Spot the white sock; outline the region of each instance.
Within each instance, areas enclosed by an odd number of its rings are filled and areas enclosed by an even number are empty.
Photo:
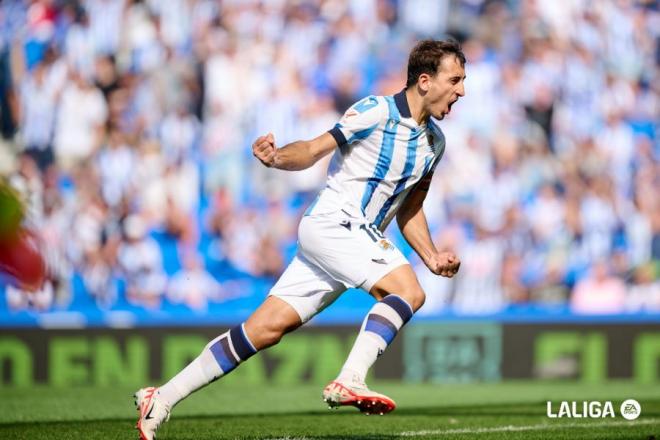
[[[401,328],[413,316],[413,309],[404,299],[396,295],[389,295],[374,305],[363,322],[360,332],[339,375],[337,380],[358,383],[364,383],[368,371],[378,357],[382,354]]]
[[[198,357],[165,384],[158,388],[157,395],[163,402],[171,408],[195,391],[229,373],[241,363],[257,352],[257,351],[247,337],[243,323],[209,342]]]

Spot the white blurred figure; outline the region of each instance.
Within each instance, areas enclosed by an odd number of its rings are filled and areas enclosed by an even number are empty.
[[[173,304],[183,304],[192,309],[198,311],[206,311],[209,301],[216,301],[220,300],[222,291],[220,283],[204,268],[202,261],[199,256],[194,253],[189,253],[184,256],[182,269],[173,276],[170,281],[167,290],[167,297]]]
[[[123,134],[118,129],[111,129],[109,133],[106,146],[102,148],[97,157],[97,164],[101,181],[101,190],[106,203],[112,207],[117,206],[127,193],[130,188],[133,176],[135,161],[134,153],[130,147],[125,141]]]
[[[626,293],[626,289],[623,280],[611,274],[608,265],[604,260],[600,260],[593,265],[588,276],[577,283],[572,293],[570,304],[572,311],[579,314],[613,314],[622,313],[624,309]]]
[[[209,195],[221,190],[228,190],[232,195],[234,199],[239,200],[242,195],[246,172],[243,163],[243,152],[241,147],[243,139],[241,132],[234,129],[233,119],[219,108],[215,108],[210,113],[204,123],[202,144],[205,158],[204,189]]]
[[[28,310],[40,312],[48,311],[52,307],[54,296],[54,289],[50,280],[47,280],[39,290],[32,292],[23,290],[18,287],[9,284],[6,288],[6,298],[8,307],[12,311],[17,311]]]
[[[446,31],[450,2],[447,0],[405,0],[399,3],[399,11],[402,17],[402,21],[405,27],[410,31],[416,34],[428,37],[441,35]]]
[[[304,100],[299,121],[297,138],[312,138],[315,134],[331,128],[339,118],[340,116],[334,109],[331,97],[311,94]],[[332,156],[327,156],[306,170],[292,172],[287,176],[292,190],[301,193],[310,193],[318,191],[324,185],[328,167]]]
[[[247,60],[239,58],[238,43],[216,29],[207,40],[208,49],[210,53],[205,65],[204,74],[205,93],[204,100],[206,113],[211,113],[217,109],[235,117],[237,121],[241,121],[241,114],[246,110],[248,103],[245,98],[248,88],[239,86],[243,84],[251,84],[251,73],[248,69]],[[258,81],[256,87],[263,86]]]
[[[191,235],[194,222],[191,221],[191,217],[196,212],[200,198],[199,189],[199,183],[200,179],[198,165],[190,159],[181,163],[168,165],[164,169],[162,174],[149,181],[143,189],[143,198],[145,214],[149,217],[150,222],[163,226],[173,235],[185,241],[192,239]]]
[[[196,116],[191,113],[186,109],[185,104],[180,103],[176,109],[166,114],[160,124],[159,135],[161,142],[164,156],[169,163],[171,163],[191,156],[193,147],[199,136],[200,132],[200,124]]]
[[[497,231],[505,225],[505,214],[512,205],[519,203],[521,193],[520,189],[521,185],[520,178],[517,145],[512,139],[506,136],[497,136],[494,141],[492,149],[494,163],[489,179],[483,187],[477,190],[475,196],[477,200],[476,208],[479,224],[489,231]]]
[[[314,64],[318,62],[315,55],[318,48],[326,37],[326,30],[324,25],[316,19],[316,12],[311,4],[307,5],[293,9],[290,18],[286,25],[286,30],[282,35],[282,40],[281,44],[283,49],[294,55],[291,60],[295,64],[298,69],[314,68]],[[369,3],[365,1],[360,3]]]
[[[158,30],[156,21],[146,4],[139,2],[135,2],[127,8],[125,15],[125,31],[122,36],[122,49],[128,52],[130,58],[131,66],[139,72],[150,71],[159,65],[163,60],[163,49],[161,44],[158,39]]]
[[[76,72],[72,72],[71,79],[63,90],[58,111],[54,142],[55,152],[59,163],[66,171],[79,162],[88,158],[100,144],[102,129],[108,115],[108,108],[104,97],[100,90],[93,86],[91,82]]]
[[[90,34],[95,46],[97,53],[109,54],[113,54],[117,51],[124,23],[123,18],[125,4],[125,0],[85,0],[83,4],[89,16]]]
[[[461,125],[472,131],[485,136],[491,136],[498,127],[498,109],[500,105],[498,95],[502,82],[500,68],[494,61],[487,58],[486,46],[474,39],[469,41],[463,46],[467,58],[465,86],[470,92],[464,98],[466,105],[462,107],[458,107],[453,117],[457,119]]]
[[[47,70],[45,64],[41,63],[34,68],[33,72],[20,83],[20,124],[22,141],[27,151],[35,153],[39,156],[52,147],[52,138],[56,112],[58,90],[47,80]],[[43,164],[39,164],[40,168],[44,168]]]
[[[91,76],[93,72],[93,66],[96,53],[96,50],[89,26],[89,18],[87,12],[80,12],[76,20],[70,27],[66,35],[64,46],[64,54],[69,65],[74,69],[86,76]]]
[[[558,195],[556,190],[551,183],[546,183],[542,185],[533,201],[529,204],[525,210],[527,218],[533,233],[537,240],[544,242],[559,238],[560,233],[562,232],[565,221],[565,209],[563,201]]]
[[[166,286],[166,278],[162,266],[162,253],[156,241],[147,235],[147,226],[143,220],[136,215],[131,215],[124,220],[124,228],[125,240],[120,246],[118,252],[118,261],[126,280],[126,293],[128,301],[133,304],[150,308],[159,308]]]
[[[455,297],[452,305],[455,312],[462,314],[489,314],[498,312],[506,305],[501,281],[502,263],[504,259],[505,245],[501,237],[489,233],[480,225],[475,225],[477,233],[475,240],[466,240],[458,249],[458,253],[461,257],[461,268],[454,280],[455,286]]]
[[[165,2],[157,0],[147,0],[151,12],[158,14],[159,22],[160,32],[164,41],[169,47],[176,48],[184,46],[189,40],[191,31],[192,9],[194,2],[189,0],[169,0]]]
[[[639,312],[656,313],[660,313],[660,283],[653,263],[648,263],[639,267],[634,271],[633,278],[633,283],[628,292],[625,303],[625,310],[632,313]]]
[[[619,194],[627,194],[630,187],[630,182],[632,175],[632,163],[635,152],[635,144],[634,133],[630,126],[623,120],[622,115],[619,111],[612,110],[605,116],[605,126],[600,129],[598,134],[595,138],[595,145],[604,155],[607,159],[609,166],[609,173],[613,178],[615,184]]]
[[[581,228],[584,234],[583,241],[591,260],[605,258],[611,250],[613,233],[619,222],[613,201],[610,181],[605,177],[596,177],[591,181],[589,190],[582,199],[580,205],[580,212]]]

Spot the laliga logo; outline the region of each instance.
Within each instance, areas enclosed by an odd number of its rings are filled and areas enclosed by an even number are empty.
[[[571,401],[562,401],[559,406],[558,411],[554,412],[551,400],[547,402],[547,417],[552,418],[560,418],[564,417],[571,418],[598,418],[615,417],[614,409],[611,401],[606,401],[602,403],[598,401],[585,401],[581,402]],[[641,406],[635,399],[628,399],[623,402],[620,407],[621,416],[628,420],[634,420],[638,418],[641,413]]]

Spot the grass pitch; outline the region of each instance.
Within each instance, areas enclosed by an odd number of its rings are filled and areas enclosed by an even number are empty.
[[[639,385],[626,382],[612,382],[596,385],[561,382],[512,382],[497,384],[444,385],[405,385],[398,383],[373,383],[372,387],[394,398],[398,405],[397,411],[384,416],[364,416],[351,406],[329,411],[319,397],[323,384],[287,387],[241,386],[221,381],[208,387],[180,404],[173,412],[172,419],[159,430],[159,440],[208,439],[427,439],[436,438],[459,439],[660,439],[660,385]],[[106,389],[33,387],[28,389],[0,388],[0,439],[87,439],[138,439],[137,432],[134,428],[137,413],[134,409],[132,395],[135,389],[119,388]],[[574,418],[550,419],[546,417],[546,400],[554,401],[556,411],[560,401],[612,400],[616,414],[615,418],[596,419]],[[635,398],[642,405],[642,414],[636,421],[628,421],[620,416],[619,405],[627,398]]]

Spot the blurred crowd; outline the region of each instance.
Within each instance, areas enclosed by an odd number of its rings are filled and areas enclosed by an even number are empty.
[[[455,249],[463,261],[459,275],[451,281],[435,277],[410,255],[429,298],[422,312],[493,313],[518,305],[569,307],[576,313],[660,312],[660,149],[658,123],[660,14],[654,1],[412,0],[5,0],[0,3],[0,173],[26,198],[31,227],[41,232],[50,280],[38,295],[27,296],[11,286],[5,290],[10,309],[34,308],[40,310],[71,307],[76,292],[83,292],[97,307],[108,309],[124,304],[156,309],[175,303],[203,311],[208,304],[242,296],[229,282],[240,277],[275,279],[295,252],[296,222],[324,181],[328,158],[305,172],[282,172],[265,168],[252,158],[250,144],[259,135],[272,131],[278,144],[313,137],[332,127],[351,104],[367,94],[392,94],[404,87],[407,53],[418,39],[452,37],[462,42],[467,58],[466,95],[440,125],[448,138],[447,151],[436,172],[425,208],[438,247]],[[403,243],[394,226],[390,231],[398,245]]]

